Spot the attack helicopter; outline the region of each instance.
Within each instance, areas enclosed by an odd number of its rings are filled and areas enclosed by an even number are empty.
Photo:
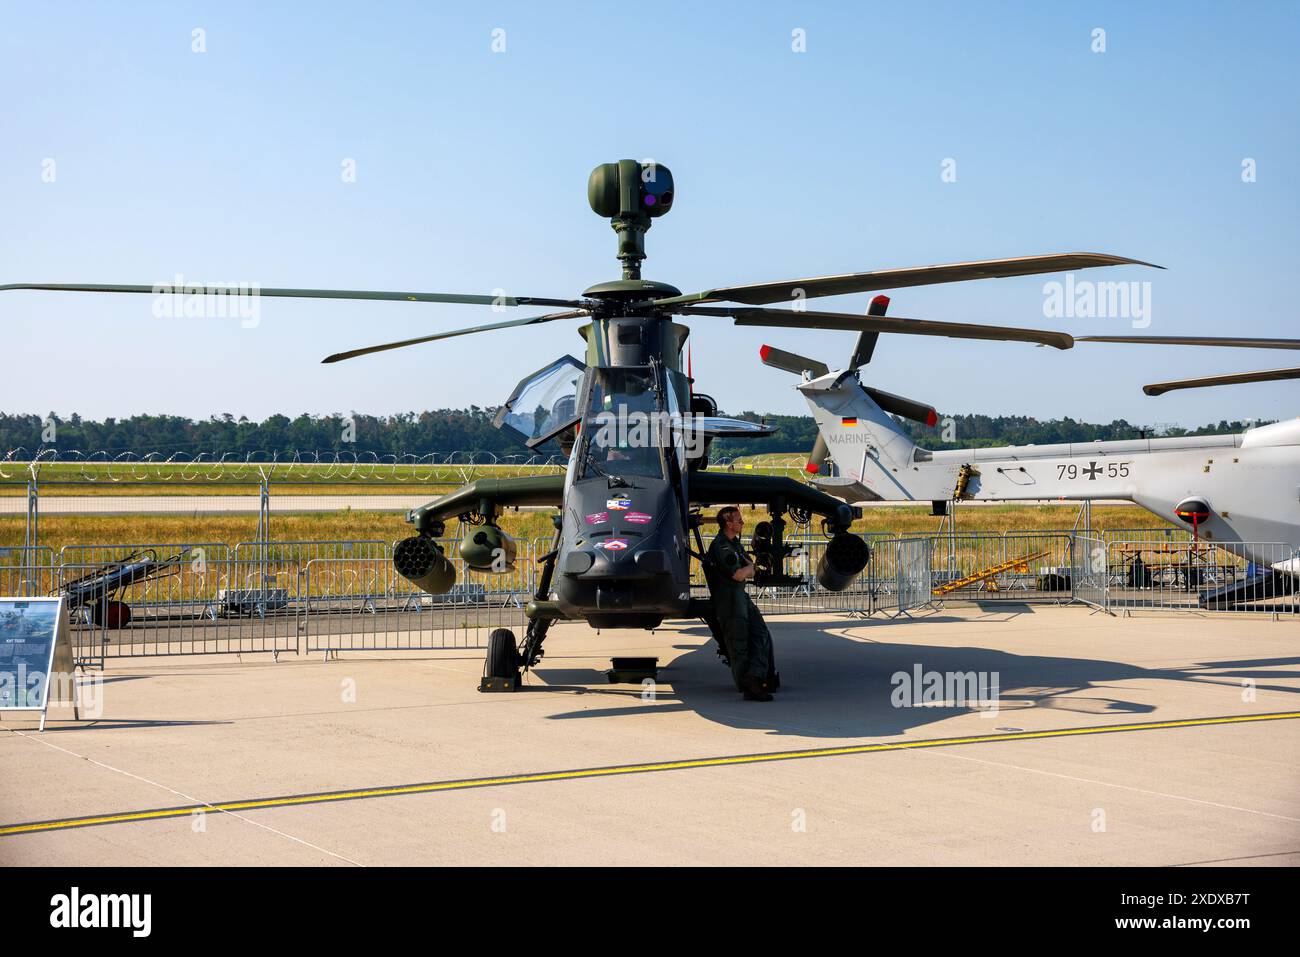
[[[511,571],[517,547],[496,521],[505,507],[555,507],[553,545],[543,559],[537,591],[526,607],[528,623],[522,641],[505,628],[489,635],[484,681],[510,688],[541,659],[546,632],[557,620],[581,620],[596,628],[654,628],[667,619],[711,619],[710,603],[690,597],[691,560],[704,561],[700,508],[720,504],[749,504],[768,508],[756,585],[794,583],[783,567],[793,550],[784,543],[785,517],[802,526],[819,517],[828,542],[815,571],[816,582],[828,590],[844,590],[865,569],[871,553],[864,539],[849,532],[856,511],[840,498],[792,478],[709,470],[708,453],[713,439],[772,433],[765,425],[718,417],[715,401],[696,391],[682,360],[689,329],[672,317],[728,318],[738,325],[1033,342],[1062,348],[1062,334],[1031,329],[807,310],[807,299],[934,284],[1148,263],[1100,253],[1065,253],[742,284],[685,294],[668,283],[642,279],[646,232],[676,203],[673,173],[661,164],[622,160],[597,166],[588,179],[588,204],[615,231],[622,278],[593,285],[575,299],[392,291],[258,288],[259,296],[557,308],[549,312],[361,348],[328,356],[326,364],[464,335],[583,318],[585,362],[566,355],[522,380],[498,412],[496,421],[534,449],[552,439],[569,455],[565,474],[474,481],[407,514],[415,533],[397,544],[393,560],[397,572],[430,594],[446,593],[455,582],[455,569],[440,543],[450,519],[468,525],[458,549],[467,567],[487,573]],[[22,283],[0,289],[155,294],[162,286]],[[765,308],[784,301],[793,309]]]

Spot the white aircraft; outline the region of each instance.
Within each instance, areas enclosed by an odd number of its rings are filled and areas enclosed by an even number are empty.
[[[830,370],[825,363],[764,345],[759,355],[765,364],[802,376],[796,387],[808,403],[820,432],[807,466],[813,485],[852,504],[879,501],[932,501],[939,507],[949,501],[1084,500],[1114,499],[1131,501],[1164,518],[1181,520],[1202,539],[1274,571],[1300,576],[1300,418],[1273,423],[1237,434],[931,451],[920,448],[889,413],[934,426],[938,416],[931,406],[862,385],[858,370],[872,358],[877,332],[863,332],[846,369]],[[1300,340],[1115,336],[1079,338],[1085,341],[1300,349]],[[1149,396],[1184,388],[1300,377],[1300,369],[1284,369],[1151,384],[1144,389]],[[883,316],[890,299],[877,295],[867,315]],[[1283,543],[1285,549],[1253,547],[1261,543]],[[827,469],[828,453],[835,466],[833,475]]]

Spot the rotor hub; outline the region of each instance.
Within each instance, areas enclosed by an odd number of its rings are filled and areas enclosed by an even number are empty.
[[[631,279],[623,279],[599,283],[588,288],[582,294],[583,298],[593,300],[597,305],[595,314],[618,315],[625,314],[627,306],[650,299],[668,298],[682,295],[679,289],[669,284],[649,280]]]

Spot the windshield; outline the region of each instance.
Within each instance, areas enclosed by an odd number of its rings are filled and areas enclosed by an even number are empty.
[[[655,388],[650,369],[637,368],[594,369],[588,412],[581,429],[584,433],[580,477],[629,475],[662,478],[665,472],[660,446],[670,439],[671,431],[665,427],[668,420],[659,392]]]

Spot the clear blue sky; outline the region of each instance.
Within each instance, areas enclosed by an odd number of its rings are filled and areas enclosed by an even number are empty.
[[[157,283],[171,277],[284,285],[570,296],[617,273],[614,233],[586,207],[585,177],[598,162],[653,157],[675,172],[677,206],[648,233],[646,275],[689,291],[740,282],[1071,250],[1107,251],[1163,264],[1167,273],[1130,267],[1079,274],[1078,278],[1152,281],[1152,334],[1300,335],[1295,285],[1300,254],[1300,4],[1040,4],[360,4],[4,3],[0,50],[0,281]],[[82,415],[383,412],[498,404],[521,376],[566,352],[582,356],[576,321],[472,337],[324,366],[328,352],[508,317],[473,307],[263,300],[257,329],[229,320],[156,320],[147,297],[5,292],[0,301],[7,350],[0,409]],[[929,401],[944,410],[1195,424],[1222,418],[1285,417],[1300,413],[1300,383],[1253,385],[1146,399],[1139,385],[1163,378],[1300,364],[1298,353],[1088,346],[1063,353],[1026,345],[886,337],[865,377],[879,387]],[[854,334],[737,329],[724,320],[691,320],[698,383],[728,410],[805,411],[787,376],[757,363],[763,341],[833,361],[848,356]],[[1133,333],[1125,319],[1044,319],[1042,277],[898,291],[890,311],[918,318],[1044,326],[1080,334]],[[868,296],[821,300],[819,307],[863,311]],[[1240,181],[1244,157],[1256,159],[1257,183]],[[807,53],[791,52],[793,29],[806,30]],[[206,30],[206,53],[191,52],[193,28]],[[957,182],[940,181],[944,159],[956,159]],[[356,159],[357,182],[342,183],[341,163]],[[1106,30],[1106,53],[1090,50],[1095,27]],[[492,52],[493,29],[505,29],[506,52]],[[55,160],[55,183],[41,182],[44,160]]]

